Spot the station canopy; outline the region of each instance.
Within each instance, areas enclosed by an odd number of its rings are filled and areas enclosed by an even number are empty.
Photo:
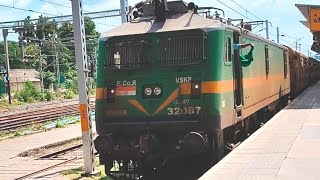
[[[311,50],[316,51],[314,52],[320,53],[320,5],[315,5],[299,4],[294,5],[298,8],[305,18],[307,20],[299,21],[308,28],[309,28],[313,35],[313,39],[314,41],[312,45]]]

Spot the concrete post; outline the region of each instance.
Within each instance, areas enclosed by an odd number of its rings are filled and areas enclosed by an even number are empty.
[[[83,149],[84,159],[84,176],[88,176],[95,173],[94,158],[94,147],[92,133],[92,123],[90,113],[91,115],[90,106],[90,100],[88,94],[89,81],[88,72],[89,72],[88,67],[87,54],[86,47],[85,30],[83,13],[82,0],[71,0],[72,4],[72,8],[73,22],[74,32],[75,50],[77,70],[78,87],[80,110],[81,123],[82,133]]]
[[[122,23],[124,23],[128,22],[129,19],[127,14],[129,10],[128,4],[128,0],[120,0],[121,17]]]
[[[8,29],[2,29],[2,32],[4,40],[4,50],[5,54],[6,68],[7,85],[7,89],[9,104],[11,104],[12,103],[11,96],[10,78],[9,73],[10,75],[10,66],[9,61],[8,46],[7,39],[8,33]]]
[[[267,19],[266,22],[266,39],[269,39],[269,23]]]

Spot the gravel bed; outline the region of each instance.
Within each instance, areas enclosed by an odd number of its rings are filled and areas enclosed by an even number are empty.
[[[27,151],[20,154],[19,155],[19,156],[24,157],[32,157],[36,158],[49,154],[74,146],[82,143],[82,140],[80,139],[74,139],[69,141],[68,141],[50,145],[45,147],[38,148]],[[70,151],[65,154],[64,154],[61,156],[67,155],[69,155],[68,156],[73,154],[77,156],[80,155],[81,157],[82,153],[82,148],[78,149],[73,150],[75,151]]]

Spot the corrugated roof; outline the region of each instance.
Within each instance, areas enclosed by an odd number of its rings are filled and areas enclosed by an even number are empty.
[[[26,82],[24,81],[38,82],[40,81],[39,76],[39,72],[34,69],[10,69],[10,78],[11,82]]]
[[[295,5],[299,10],[305,18],[305,19],[309,19],[309,9],[310,5],[304,4],[295,4]]]
[[[309,22],[307,21],[300,21],[300,23],[301,23],[308,28],[310,28]]]
[[[313,11],[311,10],[315,10],[320,9],[320,5],[315,5],[299,4],[295,4],[295,5],[299,10],[305,18],[307,21],[304,20],[299,22],[301,22],[304,25],[309,29],[310,29],[313,34],[313,38],[314,42],[311,47],[311,50],[316,51],[314,52],[320,53],[320,38],[319,33],[320,31],[316,30],[319,28],[315,28],[315,23],[311,22],[313,20],[310,20],[309,15],[310,13],[311,15]],[[317,26],[319,26],[318,24]]]

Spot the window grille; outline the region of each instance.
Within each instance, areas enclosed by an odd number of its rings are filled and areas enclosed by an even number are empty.
[[[106,43],[106,61],[105,66],[110,69],[133,69],[140,68],[146,65],[149,61],[149,48],[148,50],[149,41],[146,39],[125,39],[127,40],[115,41],[111,41]]]
[[[206,58],[204,49],[206,37],[203,31],[184,31],[186,32],[180,31],[182,32],[169,32],[159,37],[158,42],[157,56],[159,59],[161,65],[178,65],[197,64],[201,63]]]

